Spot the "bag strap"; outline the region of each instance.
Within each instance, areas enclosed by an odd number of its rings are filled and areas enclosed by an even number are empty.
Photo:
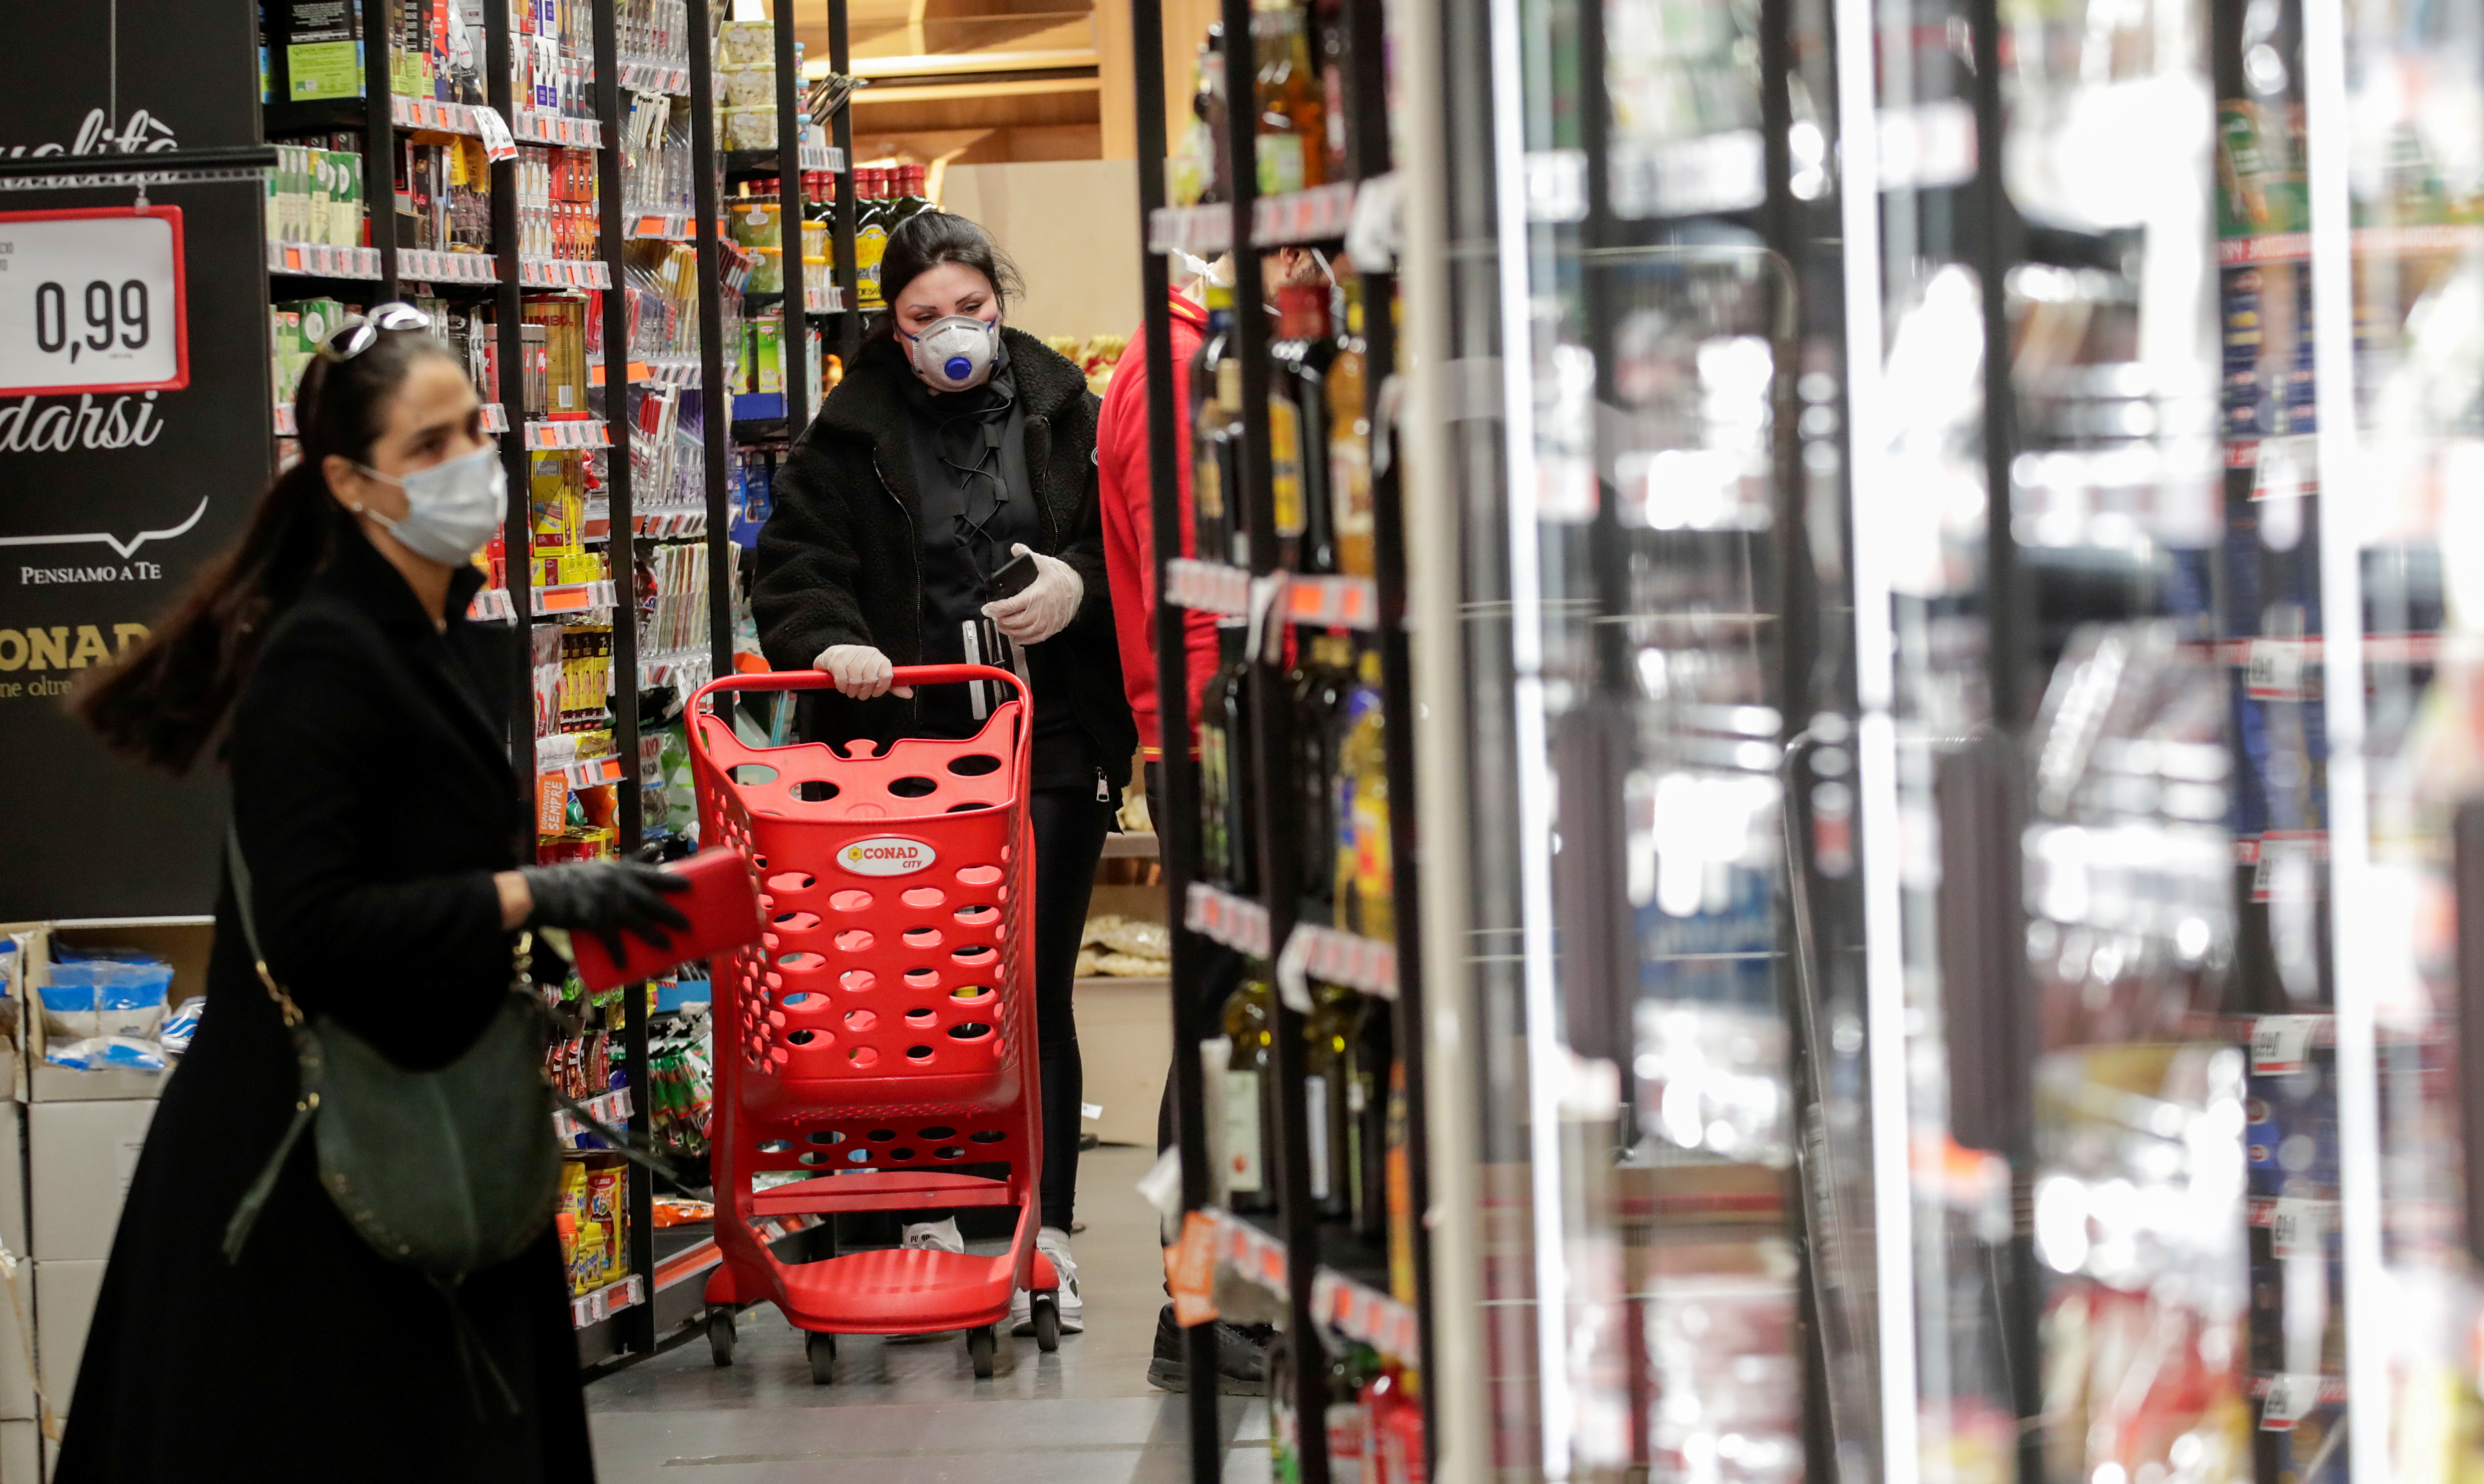
[[[256,973],[280,1011],[285,1024],[292,1029],[303,1024],[302,1012],[286,991],[276,981],[267,965],[260,938],[256,927],[251,875],[238,837],[237,826],[229,819],[226,834],[226,853],[229,872],[233,884],[237,912]]]
[[[243,933],[259,978],[278,1006],[288,1028],[303,1025],[302,1012],[269,971],[255,922],[251,877],[235,826],[229,821],[226,832],[226,853]],[[229,1260],[236,1261],[258,1211],[272,1190],[275,1176],[318,1106],[315,1092],[297,1106],[297,1115],[277,1151],[230,1223],[225,1247]],[[614,1129],[593,1116],[582,1103],[554,1087],[550,1089],[556,1103],[613,1149],[679,1188],[686,1189],[677,1171],[652,1149],[640,1147],[628,1133]],[[581,1034],[581,1027],[565,1019],[526,985],[530,976],[532,933],[524,933],[513,951],[514,987],[535,1005],[552,1026],[571,1039]]]

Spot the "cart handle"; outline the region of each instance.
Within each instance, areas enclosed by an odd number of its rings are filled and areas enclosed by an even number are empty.
[[[824,671],[810,668],[720,676],[700,688],[691,696],[690,711],[703,714],[709,710],[709,697],[719,692],[777,692],[834,688],[835,682]],[[1012,688],[1021,702],[1028,700],[1026,685],[1012,671],[981,664],[956,663],[895,667],[891,687],[967,683],[978,681],[1004,683]]]

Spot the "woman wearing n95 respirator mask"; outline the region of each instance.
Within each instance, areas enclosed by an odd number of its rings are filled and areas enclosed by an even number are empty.
[[[1044,1130],[1040,1243],[1062,1277],[1061,1326],[1077,1331],[1084,1311],[1068,1253],[1082,1094],[1070,992],[1096,862],[1138,742],[1120,678],[1094,463],[1097,405],[1077,366],[1004,320],[1019,290],[1016,273],[978,225],[949,213],[920,212],[892,232],[881,259],[881,291],[889,309],[773,481],[773,510],[758,540],[753,600],[763,649],[775,669],[818,668],[836,684],[804,708],[802,729],[808,741],[974,736],[983,726],[978,698],[958,685],[893,690],[894,666],[976,661],[1017,667],[1033,702],[1030,812],[1036,844],[1035,1008]],[[908,1245],[950,1246],[955,1227],[927,1219],[908,1233]],[[992,579],[1022,556],[1008,583]]]

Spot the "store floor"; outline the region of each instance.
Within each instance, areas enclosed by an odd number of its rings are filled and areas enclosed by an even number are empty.
[[[1184,1398],[1152,1390],[1145,1380],[1162,1291],[1154,1215],[1133,1188],[1153,1158],[1151,1150],[1105,1147],[1082,1158],[1080,1216],[1089,1226],[1074,1243],[1088,1326],[1045,1357],[1031,1338],[1003,1338],[994,1378],[977,1382],[958,1335],[894,1343],[871,1337],[841,1340],[834,1385],[812,1384],[800,1336],[769,1305],[743,1314],[733,1366],[716,1368],[700,1339],[602,1379],[587,1392],[602,1484],[815,1484],[825,1476],[866,1478],[876,1484],[1183,1484],[1192,1477],[1184,1443]],[[1227,1397],[1223,1406],[1230,1484],[1261,1484],[1269,1478],[1264,1401]]]

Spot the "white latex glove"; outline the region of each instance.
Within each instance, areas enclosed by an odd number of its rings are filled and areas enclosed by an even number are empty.
[[[871,698],[891,691],[894,666],[888,658],[874,646],[842,644],[826,647],[814,661],[816,668],[830,675],[839,693],[857,699]],[[901,697],[912,697],[911,687],[896,687],[893,693]]]
[[[1061,632],[1074,619],[1084,598],[1084,581],[1071,566],[1045,553],[1032,553],[1023,543],[1012,545],[1012,554],[1030,553],[1040,569],[1036,580],[1018,594],[986,604],[982,610],[1008,638],[1018,644],[1036,644]]]

